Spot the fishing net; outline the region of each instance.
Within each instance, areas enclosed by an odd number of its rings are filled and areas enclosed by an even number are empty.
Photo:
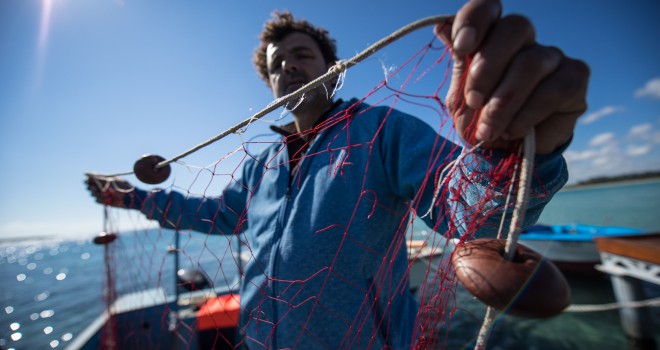
[[[132,192],[125,203],[135,211],[106,206],[105,230],[119,238],[105,245],[107,271],[106,297],[108,314],[98,340],[98,347],[111,349],[174,348],[326,349],[355,348],[459,348],[471,345],[478,334],[465,333],[466,322],[478,326],[484,316],[463,305],[469,297],[458,293],[457,280],[449,258],[456,244],[483,235],[502,233],[501,216],[514,205],[503,198],[516,195],[517,169],[522,159],[517,152],[494,152],[463,144],[454,129],[452,119],[443,100],[451,71],[451,51],[434,38],[404,62],[384,69],[383,78],[359,99],[343,98],[336,108],[310,131],[282,136],[265,130],[287,114],[278,110],[267,115],[271,123],[250,119],[225,134],[221,142],[236,146],[233,150],[191,164],[188,157],[171,162],[172,174],[163,184],[145,185],[128,174],[127,179],[144,191]],[[358,74],[339,78],[339,85],[349,86]]]

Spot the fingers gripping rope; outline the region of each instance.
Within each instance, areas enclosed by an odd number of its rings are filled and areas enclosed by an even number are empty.
[[[345,73],[347,69],[359,63],[381,49],[396,41],[406,35],[421,28],[431,25],[446,22],[452,18],[452,15],[440,15],[424,18],[411,23],[403,27],[377,42],[353,57],[347,60],[338,62],[333,66],[323,75],[303,86],[295,92],[277,99],[263,109],[252,116],[231,127],[225,131],[172,158],[162,161],[155,165],[155,169],[159,169],[179,160],[229,135],[237,132],[254,121],[259,119],[280,107],[300,98],[304,94],[326,82]],[[108,177],[113,177],[123,175],[133,174],[135,172],[123,172],[125,173],[104,175]],[[334,91],[338,90],[339,82]]]

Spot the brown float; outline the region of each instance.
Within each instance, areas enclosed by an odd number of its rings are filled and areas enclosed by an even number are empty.
[[[101,232],[93,239],[93,243],[97,244],[98,245],[105,245],[110,243],[114,241],[117,237],[118,236],[114,233]]]
[[[538,253],[524,246],[518,244],[512,261],[505,260],[504,254],[506,241],[495,239],[478,239],[460,244],[455,250],[452,256],[455,272],[459,280],[466,289],[485,304],[513,315],[532,318],[546,318],[554,316],[562,312],[570,303],[570,288],[565,278],[557,267]]]
[[[171,168],[168,164],[162,167],[156,167],[161,162],[166,160],[164,158],[157,155],[143,155],[134,165],[134,173],[139,180],[147,184],[159,184],[167,180],[171,172]]]

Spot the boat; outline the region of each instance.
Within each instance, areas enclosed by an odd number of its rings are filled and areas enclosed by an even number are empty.
[[[645,234],[645,232],[639,229],[627,227],[587,225],[583,224],[553,225],[544,225],[540,224],[531,227],[520,234],[519,239],[520,243],[538,252],[554,263],[562,272],[580,274],[596,274],[595,265],[600,263],[600,255],[596,248],[594,237],[612,237]]]
[[[121,295],[79,335],[67,346],[66,350],[127,349],[231,349],[240,348],[239,337],[239,325],[240,297],[238,289],[238,280],[223,287],[213,288],[208,275],[202,270],[177,269],[176,280],[176,295],[170,295],[161,287]],[[430,274],[428,269],[439,269],[447,263],[457,241],[442,239],[435,243],[427,241],[406,241],[410,266],[409,283],[410,291],[419,298],[418,293]],[[249,252],[239,250],[234,255],[240,264],[250,259]],[[106,245],[114,240],[102,235],[103,239],[95,239],[95,243]],[[170,246],[169,251],[178,258],[178,249]]]

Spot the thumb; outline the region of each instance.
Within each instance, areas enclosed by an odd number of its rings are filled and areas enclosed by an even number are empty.
[[[452,75],[448,94],[447,95],[447,105],[452,114],[462,105],[464,104],[464,97],[463,90],[471,59],[471,56],[467,55],[456,55],[453,49],[452,28],[455,17],[451,17],[444,22],[434,25],[434,33],[438,39],[442,41],[447,46],[447,50],[451,52],[453,61],[452,68]]]
[[[434,34],[446,45],[451,46],[452,42],[451,38],[452,36],[452,26],[454,17],[449,17],[445,22],[439,23],[434,26]]]
[[[452,18],[443,23],[437,24],[434,28],[435,35],[451,50],[453,63],[452,68],[452,74],[450,84],[445,102],[448,109],[454,121],[455,126],[460,136],[469,143],[473,144],[477,142],[474,135],[478,118],[479,112],[467,106],[465,102],[464,89],[467,76],[471,60],[471,56],[461,56],[453,54],[452,28],[453,18]]]

